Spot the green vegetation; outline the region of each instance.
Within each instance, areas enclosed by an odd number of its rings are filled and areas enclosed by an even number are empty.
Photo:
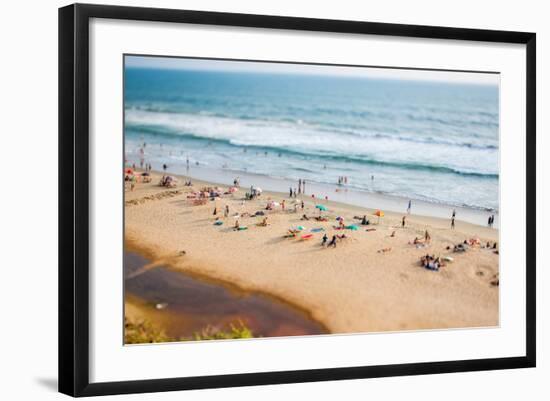
[[[231,324],[228,330],[220,330],[209,326],[199,332],[195,332],[191,338],[173,338],[166,335],[163,331],[156,328],[149,322],[145,321],[133,322],[125,317],[125,344],[159,343],[162,342],[188,341],[216,340],[227,339],[233,339],[254,338],[253,332],[240,321],[236,324]]]
[[[208,327],[199,332],[194,333],[192,340],[198,341],[201,340],[211,340],[230,339],[234,339],[253,338],[254,336],[252,330],[247,327],[239,320],[238,324],[231,324],[229,330],[218,330]]]
[[[152,326],[149,322],[145,321],[133,322],[126,318],[125,319],[125,339],[124,337],[125,344],[153,343],[175,341],[169,337],[161,330],[159,330]]]

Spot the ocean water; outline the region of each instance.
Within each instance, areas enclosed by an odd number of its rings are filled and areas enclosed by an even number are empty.
[[[347,176],[347,187],[359,191],[376,192],[437,203],[498,211],[499,159],[499,86],[421,81],[411,81],[318,75],[127,68],[125,72],[125,151],[127,160],[138,163],[142,157],[157,170],[164,163],[173,166],[199,165],[210,168],[266,175],[274,177],[336,185],[340,176]]]

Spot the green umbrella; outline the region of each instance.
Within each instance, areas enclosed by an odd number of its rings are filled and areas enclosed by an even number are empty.
[[[328,210],[326,206],[321,204],[317,204],[315,207],[321,211],[326,211]]]

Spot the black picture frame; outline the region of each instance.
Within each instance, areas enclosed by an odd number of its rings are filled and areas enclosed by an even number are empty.
[[[351,379],[534,367],[536,363],[536,172],[536,33],[393,24],[259,15],[98,5],[74,4],[59,9],[59,295],[59,391],[72,396],[87,396],[273,384]],[[394,36],[524,44],[526,48],[526,149],[527,153],[526,180],[526,352],[524,356],[515,357],[387,365],[223,375],[95,383],[89,382],[89,198],[90,190],[88,181],[89,165],[88,99],[89,93],[89,22],[91,18],[150,21],[227,26]]]

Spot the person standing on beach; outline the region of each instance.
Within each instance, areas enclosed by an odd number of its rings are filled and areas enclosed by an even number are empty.
[[[295,187],[293,193],[294,198],[297,198],[297,190]]]
[[[306,183],[304,179],[302,179],[302,184],[303,188],[302,191],[304,195],[306,193],[305,186]]]
[[[407,209],[407,213],[410,214],[411,212],[412,201],[410,200],[409,200]]]
[[[293,196],[293,191],[292,187],[290,187],[289,192],[289,197],[292,198]]]
[[[163,164],[163,170],[165,173],[168,167],[166,164]]]
[[[402,228],[405,228],[406,220],[406,216],[403,216],[402,219]]]
[[[285,209],[285,200],[283,199],[281,203],[282,210],[284,211]]]
[[[452,218],[455,218],[456,216],[456,211],[457,210],[453,209],[452,216]]]
[[[229,206],[227,205],[225,206],[224,217],[226,217],[227,218],[229,214]]]
[[[455,227],[455,218],[453,214],[453,217],[451,219],[451,229],[454,229]]]
[[[320,245],[324,246],[326,244],[328,240],[328,236],[325,234],[327,233],[325,233],[322,238],[322,244]]]
[[[301,210],[305,209],[304,208],[304,202],[302,199],[301,204]]]
[[[332,246],[335,248],[336,248],[336,242],[337,238],[336,235],[333,235],[332,240],[328,243],[327,247]]]
[[[301,194],[302,190],[302,181],[300,178],[298,181],[299,186],[298,184],[298,193]]]
[[[491,216],[489,216],[488,219],[488,227],[490,228],[492,223],[491,218]]]

